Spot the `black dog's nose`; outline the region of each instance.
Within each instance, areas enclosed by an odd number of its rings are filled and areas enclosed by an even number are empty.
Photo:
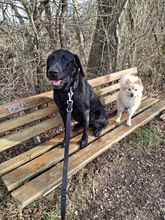
[[[49,75],[57,75],[58,73],[58,71],[53,70],[49,70],[51,71],[48,71]]]

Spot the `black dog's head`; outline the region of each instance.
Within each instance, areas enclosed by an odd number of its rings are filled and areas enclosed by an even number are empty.
[[[80,73],[84,78],[84,73],[79,59],[78,56],[67,50],[62,49],[54,51],[52,54],[50,54],[47,60],[47,75],[48,79],[52,82],[54,88],[56,89],[60,89],[64,87],[68,82],[70,82],[74,74],[80,69]]]

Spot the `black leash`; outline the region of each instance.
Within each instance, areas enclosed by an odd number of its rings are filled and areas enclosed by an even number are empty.
[[[65,136],[65,143],[64,156],[63,173],[62,181],[61,198],[61,220],[65,220],[66,206],[66,190],[67,182],[68,164],[68,157],[69,149],[70,133],[70,129],[71,115],[73,103],[72,98],[73,93],[72,91],[72,87],[70,87],[70,92],[68,93],[69,99],[67,102],[67,117],[66,121]]]

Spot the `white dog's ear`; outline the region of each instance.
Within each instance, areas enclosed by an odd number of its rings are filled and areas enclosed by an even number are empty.
[[[143,84],[140,78],[134,83],[138,83],[136,84],[140,85],[141,91],[143,91],[144,87],[143,88]]]
[[[125,84],[129,84],[131,82],[129,78],[128,78],[125,83]]]
[[[142,82],[140,78],[134,83],[141,85],[142,85]]]

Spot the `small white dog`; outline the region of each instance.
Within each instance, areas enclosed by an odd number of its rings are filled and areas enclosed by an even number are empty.
[[[143,87],[141,80],[138,76],[130,75],[124,75],[120,80],[120,89],[116,104],[117,106],[117,113],[116,122],[119,123],[123,112],[126,111],[128,112],[128,116],[126,124],[129,126],[131,126],[131,119],[133,115],[140,105],[141,104]]]

